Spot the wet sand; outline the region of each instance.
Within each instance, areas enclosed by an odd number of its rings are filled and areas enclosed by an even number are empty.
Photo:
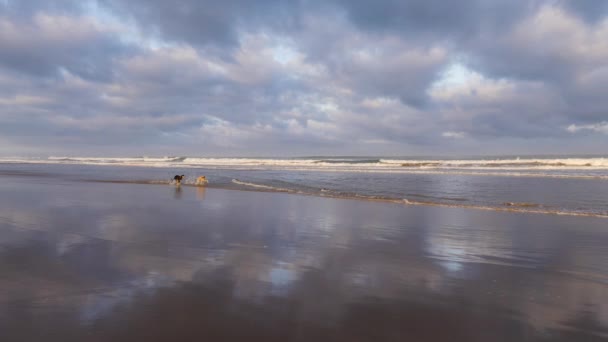
[[[68,180],[6,175],[0,178],[0,341],[210,341],[233,340],[271,341],[603,341],[608,339],[608,219],[558,216],[418,206],[271,193],[154,185],[72,182]]]

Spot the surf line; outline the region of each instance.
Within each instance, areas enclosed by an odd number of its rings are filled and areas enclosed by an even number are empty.
[[[567,216],[585,217],[608,218],[608,214],[599,213],[579,212],[554,210],[532,209],[528,209],[534,206],[529,206],[524,203],[505,202],[506,207],[454,204],[403,199],[388,198],[352,195],[348,196],[325,192],[315,193],[293,190],[246,182],[235,179],[231,182],[243,186],[243,188],[237,189],[216,185],[207,187],[212,188],[228,190],[269,192],[284,193],[329,198],[358,200],[399,204],[401,205],[426,206],[479,210],[503,212],[537,214]],[[144,181],[122,180],[83,180],[93,182],[126,184],[124,183],[137,184],[148,184],[153,185],[170,184],[170,181]],[[193,184],[182,183],[183,186],[197,186]]]
[[[553,210],[527,209],[522,209],[522,207],[505,207],[487,206],[465,205],[459,205],[443,203],[427,202],[412,201],[405,199],[398,201],[393,201],[396,203],[403,203],[407,205],[422,206],[432,206],[439,207],[458,208],[480,210],[519,213],[541,214],[548,215],[571,216],[585,217],[608,218],[608,214],[580,212]]]
[[[281,192],[285,193],[339,199],[348,199],[381,202],[420,206],[428,206],[452,208],[456,208],[491,211],[517,213],[569,216],[585,217],[608,218],[608,214],[552,210],[533,209],[529,209],[537,206],[538,204],[510,202],[504,202],[507,207],[487,206],[463,205],[434,202],[418,201],[413,201],[406,199],[383,198],[379,197],[359,196],[354,195],[350,196],[339,195],[330,193],[314,193],[304,192],[258,184],[245,182],[233,179],[233,183],[256,189],[256,190],[237,189],[239,190],[252,191]]]

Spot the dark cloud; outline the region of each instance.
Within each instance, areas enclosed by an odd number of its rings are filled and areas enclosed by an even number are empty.
[[[197,46],[215,46],[221,48],[215,53],[222,53],[221,47],[233,48],[239,46],[239,35],[241,30],[270,28],[279,29],[291,29],[298,25],[298,0],[274,0],[252,1],[245,0],[211,1],[193,1],[135,0],[131,1],[113,0],[100,0],[100,2],[121,17],[131,18],[141,27],[144,32],[155,34],[168,41],[187,43]]]
[[[411,0],[407,1],[391,0],[368,1],[362,0],[336,0],[335,3],[345,10],[347,14],[358,27],[365,29],[384,31],[391,30],[414,38],[419,37],[426,39],[432,38],[442,40],[455,39],[459,40],[466,39],[483,31],[501,31],[509,28],[528,8],[530,4],[524,1],[495,0],[491,2],[480,0],[451,1],[433,0]]]
[[[108,80],[113,73],[112,64],[113,60],[133,51],[134,47],[129,47],[120,41],[118,34],[110,29],[104,29],[90,17],[54,15],[43,12],[37,12],[32,17],[16,20],[9,16],[0,17],[0,67],[4,67],[7,72],[20,72],[36,76],[45,77],[57,76],[60,72],[64,70],[88,79]]]
[[[9,15],[13,18],[17,19],[22,18],[28,18],[37,13],[61,14],[70,15],[77,14],[82,11],[85,1],[71,0],[54,0],[50,1],[44,0],[5,0],[0,2],[0,15]]]
[[[596,23],[604,19],[608,16],[608,2],[601,0],[562,0],[561,4],[568,9],[579,15],[587,21],[595,24]]]
[[[607,114],[604,108],[608,105],[608,101],[599,95],[598,90],[608,85],[608,80],[604,71],[607,67],[608,47],[605,43],[608,32],[605,28],[587,21],[568,11],[571,3],[566,1],[563,6],[549,5],[544,6],[522,18],[518,25],[504,35],[497,37],[488,37],[475,40],[468,45],[465,53],[470,57],[467,61],[471,67],[494,79],[510,79],[516,84],[532,81],[542,85],[546,91],[526,107],[534,108],[533,103],[541,103],[550,98],[552,103],[541,110],[529,114],[543,117],[543,124],[528,120],[525,130],[535,134],[535,124],[539,125],[538,129],[545,127],[557,127],[550,123],[581,122],[591,123],[603,120]],[[515,134],[523,129],[514,126],[505,126],[509,134]],[[591,8],[592,2],[586,2],[587,9]],[[598,6],[597,11],[602,12],[604,6]]]

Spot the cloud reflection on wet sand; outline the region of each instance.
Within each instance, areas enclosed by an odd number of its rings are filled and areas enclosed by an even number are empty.
[[[605,220],[471,211],[460,209],[410,207],[388,204],[279,194],[184,188],[176,198],[174,187],[106,184],[43,185],[11,184],[0,182],[0,335],[3,341],[66,341],[228,339],[248,339],[264,341],[309,340],[376,341],[384,340],[525,341],[603,340],[608,334],[608,291],[605,246]]]

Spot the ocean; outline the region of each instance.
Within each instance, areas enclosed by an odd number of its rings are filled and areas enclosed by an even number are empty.
[[[130,157],[124,158],[96,157],[0,158],[0,174],[20,176],[36,175],[47,178],[64,179],[92,182],[115,182],[153,184],[170,184],[174,174],[186,174],[183,186],[194,185],[197,176],[204,175],[209,179],[208,187],[252,191],[284,192],[316,196],[392,202],[413,205],[459,207],[483,210],[507,211],[562,215],[608,217],[608,157],[546,156],[524,157],[511,156],[454,158],[410,157],[310,157],[288,158],[207,158],[206,157]]]

